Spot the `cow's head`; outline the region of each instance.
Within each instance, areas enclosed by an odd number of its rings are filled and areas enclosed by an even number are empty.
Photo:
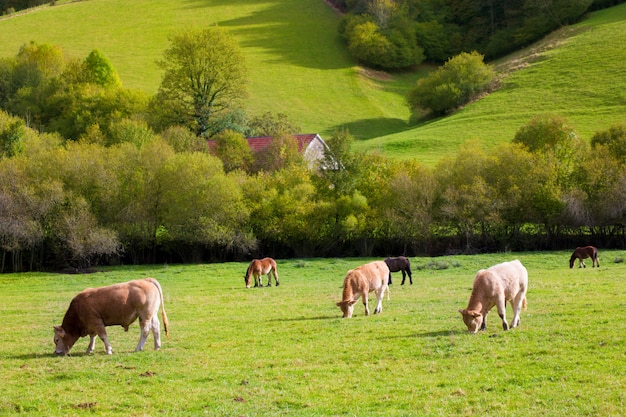
[[[55,346],[55,354],[60,355],[68,355],[69,351],[74,344],[76,342],[77,338],[70,335],[60,326],[54,326],[54,339],[53,339]]]
[[[354,308],[354,304],[358,301],[356,300],[351,300],[349,301],[344,301],[338,302],[336,303],[341,309],[343,313],[343,318],[351,318],[353,313]]]
[[[480,312],[464,309],[459,311],[462,316],[463,320],[467,327],[469,332],[473,333],[477,333],[481,327],[483,322],[483,316]]]

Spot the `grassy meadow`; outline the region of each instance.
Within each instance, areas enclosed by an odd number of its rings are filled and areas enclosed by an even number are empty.
[[[156,63],[168,45],[168,36],[178,30],[216,25],[227,28],[243,48],[250,76],[247,110],[252,116],[268,111],[284,113],[305,132],[317,132],[327,137],[339,127],[347,127],[358,140],[354,148],[361,151],[379,151],[394,158],[415,159],[432,166],[444,156],[453,155],[466,140],[477,140],[487,148],[512,139],[516,131],[537,114],[553,113],[566,117],[584,139],[619,122],[626,123],[626,78],[622,67],[626,54],[621,41],[626,35],[626,4],[594,13],[581,23],[561,30],[525,50],[494,62],[503,76],[500,90],[445,118],[412,122],[403,97],[415,80],[433,68],[426,66],[407,72],[383,73],[360,68],[350,57],[336,30],[341,17],[321,0],[279,0],[271,2],[252,0],[170,2],[163,0],[92,0],[79,2],[57,2],[57,6],[39,8],[31,12],[0,18],[0,57],[13,57],[23,44],[32,41],[59,45],[72,57],[83,58],[94,48],[100,49],[113,63],[125,86],[155,93],[162,75]]]
[[[0,342],[0,372],[3,378],[0,415],[59,416],[103,415],[109,416],[507,416],[621,416],[626,408],[626,324],[623,312],[626,307],[626,267],[624,251],[600,251],[601,268],[568,269],[569,252],[495,254],[412,259],[414,284],[401,286],[401,274],[394,274],[390,300],[384,299],[382,314],[365,317],[361,302],[356,305],[353,319],[343,319],[335,303],[340,298],[342,281],[347,270],[369,260],[363,259],[318,259],[278,260],[280,287],[245,289],[243,279],[246,263],[118,267],[91,274],[71,275],[40,273],[0,275],[0,313],[4,326]],[[150,335],[144,352],[133,353],[140,332],[135,322],[126,334],[121,327],[108,327],[114,355],[106,356],[100,339],[93,355],[84,354],[89,338],[80,339],[67,358],[53,356],[52,327],[60,323],[72,297],[86,287],[104,285],[149,276],[157,278],[163,287],[171,335],[155,353]],[[467,333],[457,310],[466,307],[476,270],[518,257],[529,271],[528,309],[522,312],[521,327],[504,333],[494,309],[485,332],[474,335]]]

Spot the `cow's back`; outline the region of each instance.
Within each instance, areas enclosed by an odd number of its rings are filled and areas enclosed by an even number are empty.
[[[160,296],[157,286],[149,279],[142,279],[113,285],[105,287],[87,289],[78,294],[72,301],[70,308],[80,321],[82,327],[91,333],[94,323],[103,322],[105,326],[118,325],[128,327],[138,316],[138,312],[148,311],[153,314],[157,314],[160,303]]]
[[[387,285],[390,271],[388,265],[383,261],[375,261],[360,266],[356,269],[363,276],[367,283],[369,288],[369,291],[373,291]]]
[[[494,289],[500,288],[504,293],[506,298],[509,299],[521,291],[525,291],[528,285],[528,274],[526,269],[519,260],[513,260],[515,261],[506,262],[492,266],[486,270],[481,271],[489,282],[489,286],[494,286]]]

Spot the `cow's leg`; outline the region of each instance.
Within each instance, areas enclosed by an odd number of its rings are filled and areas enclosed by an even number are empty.
[[[509,326],[506,320],[505,307],[505,303],[506,301],[503,294],[499,296],[496,303],[497,309],[499,315],[502,320],[502,324],[504,331],[509,330]]]
[[[388,285],[391,285],[392,283],[392,274],[390,271],[388,278]]]
[[[401,285],[404,285],[406,277],[406,273],[404,269],[400,271],[402,272],[402,276],[403,277],[402,280]]]
[[[274,278],[276,286],[279,286],[279,280],[278,276],[277,271],[275,268],[272,273],[273,273]]]
[[[586,268],[586,266],[582,258],[579,258],[579,268]]]
[[[524,298],[525,298],[525,294],[519,293],[518,294],[512,304],[513,304],[513,312],[514,314],[513,319],[511,323],[511,328],[515,328],[515,327],[519,326],[521,320],[520,316]]]
[[[271,287],[271,272],[272,271],[268,272],[267,277],[267,285],[265,286]]]
[[[157,314],[155,314],[152,319],[151,329],[153,334],[154,340],[154,349],[156,350],[160,350],[161,346],[160,331],[160,322]]]
[[[94,334],[95,335],[90,335],[90,341],[88,347],[86,351],[87,354],[90,354],[94,352],[95,347],[96,335]]]
[[[386,286],[379,289],[375,291],[377,298],[377,306],[374,312],[374,314],[378,314],[382,312],[382,303],[384,295],[385,289],[387,288]]]
[[[368,296],[367,292],[364,292],[362,295],[362,301],[365,307],[365,315],[368,316],[369,316],[370,312],[368,306]]]
[[[108,337],[104,325],[102,325],[97,331],[98,336],[103,342],[105,346],[105,348],[106,354],[111,355],[112,353],[112,348],[108,340]]]
[[[149,335],[151,328],[152,319],[147,320],[141,317],[140,317],[139,321],[140,327],[140,339],[137,346],[135,350],[137,352],[142,350]]]
[[[486,322],[487,313],[486,313],[481,317],[483,318],[482,323],[480,329],[482,331],[486,330],[487,323]]]
[[[410,267],[406,269],[406,271],[410,281],[410,285],[414,284],[412,282],[412,275]]]

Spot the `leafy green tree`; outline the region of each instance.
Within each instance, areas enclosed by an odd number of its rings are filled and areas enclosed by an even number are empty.
[[[225,175],[219,159],[206,153],[186,153],[174,154],[164,165],[158,175],[163,192],[160,204],[162,208],[160,220],[159,244],[172,248],[186,261],[200,261],[203,248],[223,248],[227,250],[245,250],[254,243],[251,237],[242,232],[243,226],[248,220],[248,208],[244,205],[241,189],[236,178]]]
[[[200,31],[188,31],[172,36],[169,48],[165,50],[163,58],[159,63],[164,72],[160,88],[152,103],[162,120],[157,122],[164,127],[179,124],[187,126],[199,136],[211,136],[218,132],[211,130],[212,122],[237,108],[238,104],[246,95],[245,85],[247,72],[243,54],[234,38],[224,30],[217,28],[211,28]]]
[[[495,191],[485,177],[485,170],[489,162],[486,153],[473,142],[467,142],[462,147],[455,158],[446,158],[437,165],[435,173],[438,185],[437,198],[435,202],[436,221],[453,233],[457,233],[464,238],[466,251],[476,250],[475,246],[477,239],[485,233],[490,225],[499,221],[499,203]]]
[[[601,146],[606,146],[611,155],[623,164],[626,164],[626,124],[617,124],[604,131],[595,132],[591,139],[591,147],[595,150]]]
[[[424,58],[423,50],[415,41],[415,29],[403,15],[399,14],[394,2],[386,0],[374,0],[370,5],[370,9],[375,12],[372,18],[368,15],[354,15],[350,14],[345,17],[345,22],[342,26],[343,35],[346,40],[351,55],[364,64],[377,68],[390,69],[405,68],[422,62]]]
[[[542,155],[546,162],[550,164],[556,176],[557,185],[567,188],[570,184],[571,178],[586,150],[586,145],[578,136],[575,131],[564,118],[554,115],[541,115],[532,118],[528,124],[520,128],[516,133],[513,142],[524,145],[530,152]]]
[[[286,134],[294,134],[299,133],[300,128],[292,122],[286,114],[282,113],[273,113],[268,111],[251,119],[249,123],[250,135],[253,136],[268,136],[272,137],[277,135]]]
[[[96,49],[91,51],[84,61],[85,70],[89,81],[102,86],[121,87],[121,82],[116,70],[110,62],[99,50]]]
[[[310,179],[310,171],[303,165],[292,165],[282,169],[271,172],[262,172],[250,178],[243,188],[246,203],[251,209],[249,222],[255,236],[262,242],[272,243],[288,250],[296,256],[314,256],[317,244],[322,244],[323,228],[321,224],[317,227],[318,223],[311,224],[311,219],[318,221],[323,219],[317,215],[319,210],[325,212],[325,202],[317,202],[315,188]]]
[[[81,197],[69,197],[64,209],[58,215],[55,238],[61,243],[60,248],[66,252],[68,261],[75,266],[82,269],[90,266],[97,258],[102,257],[118,255],[122,249],[116,233],[112,230],[99,226],[97,219],[89,209],[89,204]]]
[[[568,191],[565,196],[567,220],[574,226],[586,226],[593,233],[599,233],[604,231],[608,234],[618,232],[626,220],[626,173],[623,162],[614,155],[608,147],[596,146],[592,155],[581,163],[575,174],[576,187]]]
[[[188,129],[182,126],[172,126],[161,132],[161,137],[177,152],[201,152],[207,150],[207,143],[205,139],[197,136]]]
[[[117,157],[111,159],[119,184],[119,190],[116,202],[111,206],[116,209],[114,230],[116,230],[126,250],[126,254],[136,263],[154,262],[157,248],[157,237],[163,222],[164,211],[163,202],[165,188],[164,183],[165,179],[161,173],[170,159],[174,157],[175,152],[161,137],[156,137],[140,147],[126,143],[115,147]]]
[[[427,246],[423,244],[429,241],[432,228],[434,226],[433,207],[436,197],[437,186],[433,172],[415,161],[399,162],[392,166],[391,175],[388,184],[388,198],[381,202],[381,213],[387,224],[386,229],[390,240],[403,245],[401,249],[404,253],[408,245],[415,251],[424,251]]]
[[[26,132],[26,128],[23,121],[18,119],[10,123],[0,130],[0,156],[11,157],[21,153],[23,149],[23,143]]]
[[[324,153],[324,157],[320,164],[320,169],[314,179],[317,185],[319,194],[325,198],[334,199],[340,196],[346,195],[350,195],[356,190],[356,182],[359,175],[360,166],[360,155],[355,154],[350,150],[354,139],[347,129],[341,129],[334,132],[326,141],[329,151]]]
[[[225,171],[228,172],[238,169],[244,170],[244,171],[248,170],[253,161],[253,156],[247,141],[241,134],[230,130],[220,132],[216,137],[214,152],[217,157],[222,161]]]
[[[104,86],[92,83],[81,83],[77,84],[64,84],[44,101],[47,130],[59,132],[63,136],[68,139],[76,140],[85,135],[87,131],[97,124],[107,143],[116,143],[119,138],[111,137],[111,127],[121,120],[137,118],[144,113],[147,106],[147,98],[145,94],[139,91],[131,90],[113,86]]]
[[[112,145],[122,143],[132,143],[139,146],[150,141],[154,138],[155,134],[150,128],[145,121],[136,119],[124,118],[124,119],[112,121],[109,127],[109,137],[107,141],[107,145]]]
[[[44,241],[44,229],[39,217],[37,199],[35,192],[30,186],[28,176],[23,164],[24,160],[8,159],[0,159],[0,247],[2,251],[1,272],[5,272],[6,258],[7,253],[11,255],[11,264],[15,273],[23,270],[22,254],[26,251],[32,250]]]

